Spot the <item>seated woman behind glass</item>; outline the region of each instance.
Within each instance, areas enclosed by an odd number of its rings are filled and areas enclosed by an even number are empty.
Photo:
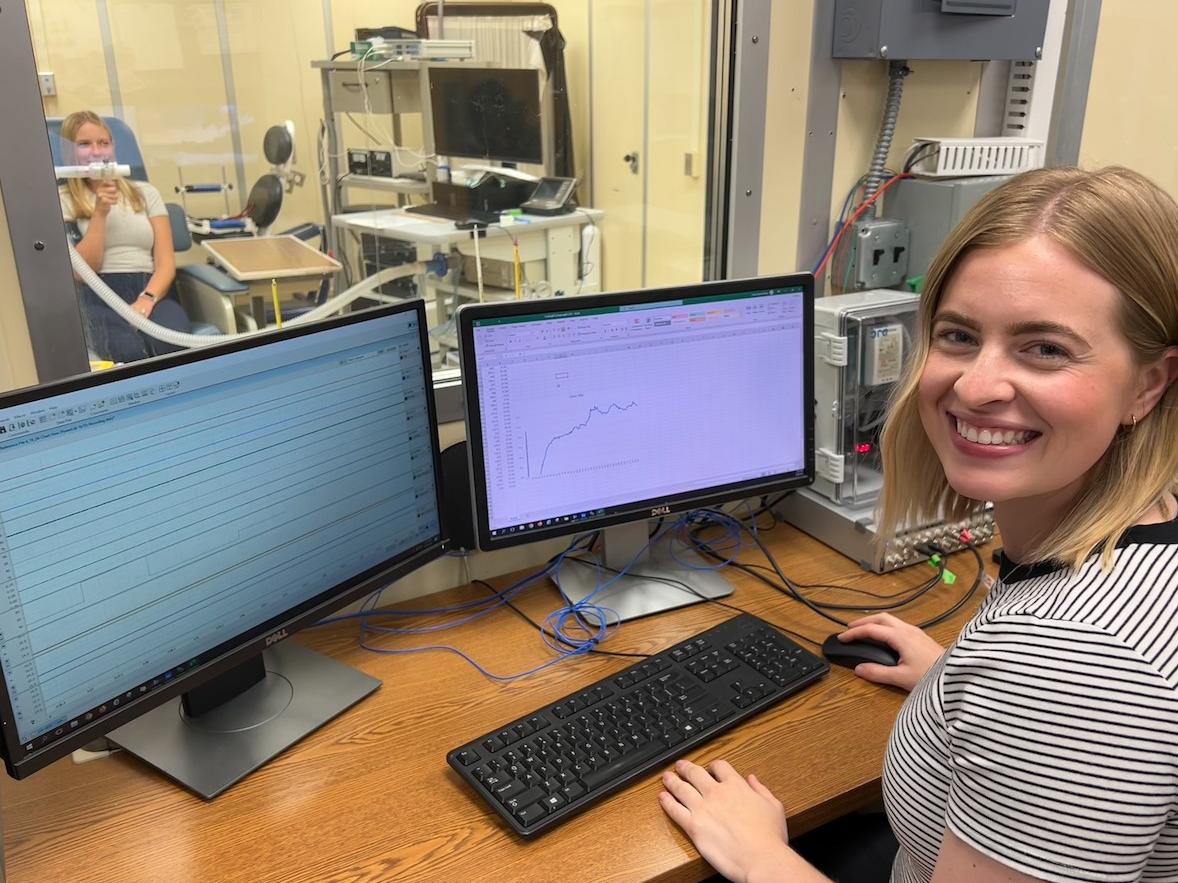
[[[158,190],[148,183],[121,178],[99,179],[70,179],[59,190],[64,220],[76,225],[81,237],[75,246],[80,255],[108,286],[136,311],[158,324],[177,331],[190,332],[190,324],[180,305],[168,295],[175,277],[175,259],[168,213]],[[85,285],[78,286],[86,338],[93,355],[117,362],[129,362],[179,349],[136,330]],[[66,163],[83,165],[115,160],[113,135],[101,117],[89,111],[78,111],[66,117],[61,128]]]

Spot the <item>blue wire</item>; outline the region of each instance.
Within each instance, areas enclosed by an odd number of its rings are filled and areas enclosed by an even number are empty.
[[[852,187],[847,194],[839,214],[838,219],[830,239],[827,244],[814,267],[812,273],[816,274],[819,268],[833,247],[843,226],[845,226],[845,219],[854,195],[864,178],[860,178]]]
[[[591,646],[606,639],[610,633],[611,626],[608,615],[612,613],[614,618],[612,628],[616,629],[621,623],[616,611],[597,605],[594,600],[625,575],[650,547],[668,533],[676,530],[690,519],[690,512],[681,516],[669,525],[663,526],[638,550],[630,561],[616,573],[601,582],[601,561],[597,559],[599,581],[595,589],[579,601],[556,610],[545,620],[559,640],[565,641],[577,648],[587,645]],[[587,611],[594,613],[597,619],[597,633],[585,639],[572,635],[564,630],[571,619],[585,631],[584,615]],[[559,556],[555,564],[562,563],[569,550]]]
[[[708,543],[711,550],[732,550],[730,556],[720,564],[703,567],[680,560],[673,541],[670,554],[684,567],[699,570],[715,570],[730,563],[742,551],[741,521],[720,510],[702,509],[685,513],[670,524],[662,526],[620,571],[606,578],[600,557],[594,558],[599,576],[595,589],[580,601],[560,607],[547,615],[539,631],[545,644],[557,654],[555,658],[522,672],[505,676],[491,672],[458,648],[448,645],[432,645],[410,648],[386,648],[369,645],[368,634],[424,634],[456,627],[482,617],[507,604],[510,599],[526,587],[558,570],[572,552],[591,550],[596,533],[575,535],[566,547],[542,568],[520,579],[493,597],[442,607],[405,611],[374,608],[385,589],[377,590],[365,600],[358,612],[326,618],[315,625],[348,620],[359,620],[358,645],[371,652],[386,654],[405,654],[425,652],[447,652],[457,655],[490,680],[508,682],[534,674],[571,657],[583,655],[608,638],[621,625],[617,611],[593,602],[632,568],[651,545],[669,535],[683,546],[692,546],[689,530],[694,526],[712,523],[727,528],[717,543]],[[433,626],[406,628],[373,625],[368,621],[373,616],[442,614],[466,611],[483,606],[458,620]],[[596,626],[586,618],[586,613],[595,614]],[[580,547],[587,538],[590,543]]]
[[[480,665],[476,660],[457,648],[447,645],[433,645],[411,648],[383,648],[370,646],[361,639],[360,646],[368,651],[385,654],[406,654],[443,651],[455,654],[467,662],[487,678],[497,681],[508,682],[531,675],[574,656],[584,655],[591,649],[589,645],[576,649],[568,650],[557,657],[525,671],[509,675],[501,675],[491,672]]]
[[[363,620],[371,616],[402,616],[441,615],[466,610],[489,604],[493,608],[504,605],[504,598],[510,598],[518,591],[549,572],[552,565],[550,564],[543,569],[523,578],[496,595],[443,607],[423,608],[409,610],[391,609],[374,609],[376,601],[387,587],[383,587],[368,597],[357,612],[341,614],[319,620],[310,627],[316,627],[333,623],[358,619]],[[575,549],[576,544],[592,534],[580,534],[572,539],[569,546],[561,553],[562,557]],[[404,633],[414,633],[411,629]],[[456,621],[453,626],[462,624]],[[453,557],[465,557],[460,554]]]

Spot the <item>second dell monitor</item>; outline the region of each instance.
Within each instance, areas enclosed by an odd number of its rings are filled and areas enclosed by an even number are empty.
[[[667,536],[648,546],[648,519],[663,518],[670,525],[675,513],[808,484],[813,479],[812,276],[803,274],[553,300],[471,305],[458,313],[478,540],[482,548],[493,549],[549,537],[605,528],[603,570],[569,561],[556,578],[569,602],[587,598],[610,611],[601,617],[624,619],[732,591],[704,562],[693,561]],[[622,569],[642,584],[615,576]]]

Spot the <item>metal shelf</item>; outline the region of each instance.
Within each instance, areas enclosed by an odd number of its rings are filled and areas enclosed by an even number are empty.
[[[419,181],[412,179],[357,175],[349,173],[341,179],[340,184],[346,186],[413,194],[427,194],[431,191],[429,181]]]

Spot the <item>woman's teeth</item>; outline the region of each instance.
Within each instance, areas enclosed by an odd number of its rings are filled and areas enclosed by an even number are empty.
[[[959,435],[971,442],[986,445],[1020,445],[1026,443],[1039,434],[1035,432],[996,429],[978,427],[967,423],[960,419],[956,419],[956,429]]]

